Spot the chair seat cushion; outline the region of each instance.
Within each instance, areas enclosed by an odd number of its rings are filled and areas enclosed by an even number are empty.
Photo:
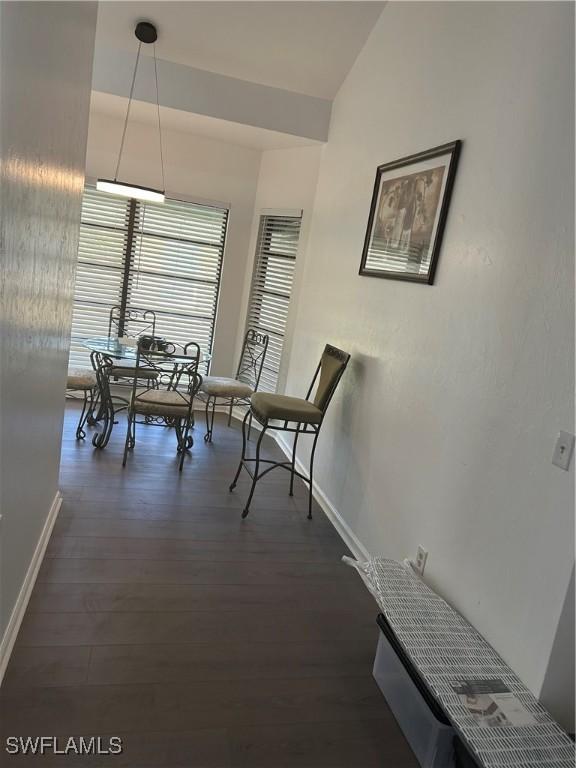
[[[188,413],[188,400],[181,394],[175,391],[154,389],[142,390],[136,392],[136,397],[132,398],[130,407],[133,412],[145,415],[170,416],[178,418],[186,418]]]
[[[264,421],[273,419],[304,423],[319,423],[322,418],[322,412],[312,403],[304,399],[287,396],[268,393],[258,392],[251,396],[251,406],[255,416],[260,420]]]
[[[136,371],[135,366],[115,366],[110,371],[110,377],[115,378],[134,378]],[[154,379],[158,378],[159,372],[154,370],[140,369],[138,377],[140,379]]]
[[[203,380],[201,387],[201,391],[209,395],[228,397],[250,397],[254,390],[246,383],[232,378],[207,376]]]
[[[76,368],[78,369],[70,369],[68,373],[66,389],[87,390],[92,389],[97,385],[95,373],[89,369]]]

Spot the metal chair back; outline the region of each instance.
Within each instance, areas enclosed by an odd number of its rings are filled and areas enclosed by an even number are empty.
[[[190,358],[190,364],[195,366],[196,371],[197,370],[200,362],[200,346],[195,342],[189,342],[181,348],[184,355]],[[177,369],[173,375],[171,380],[167,385],[167,389],[177,389],[180,385],[181,379],[180,366],[177,366]],[[175,345],[169,345],[177,349],[179,348]]]
[[[184,355],[188,356],[192,359],[196,361],[196,366],[198,366],[200,358],[200,347],[198,343],[194,342],[188,342],[183,348]]]
[[[137,406],[139,400],[146,401],[150,392],[156,391],[163,388],[172,391],[175,395],[173,406],[182,406],[184,410],[182,417],[186,422],[190,420],[194,398],[202,384],[202,377],[198,371],[200,349],[196,343],[187,344],[184,348],[171,343],[167,342],[162,350],[151,350],[138,345],[132,388],[132,407]],[[151,372],[158,374],[153,378],[149,376]]]
[[[316,370],[307,394],[305,399],[309,400],[317,381],[317,386],[313,402],[324,414],[328,407],[338,384],[346,368],[351,355],[327,343],[324,350],[320,361]]]
[[[108,337],[111,338],[114,336],[136,338],[143,335],[154,337],[156,328],[156,314],[153,310],[134,307],[127,307],[123,315],[121,306],[117,305],[111,308],[109,315]]]
[[[257,391],[259,384],[267,352],[269,340],[269,336],[261,333],[253,329],[248,329],[245,335],[240,358],[236,375],[237,380],[243,381],[251,386],[254,391]]]

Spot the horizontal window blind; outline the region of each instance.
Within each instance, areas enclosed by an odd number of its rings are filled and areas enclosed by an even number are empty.
[[[148,204],[140,210],[134,247],[134,262],[130,274],[129,305],[153,309],[156,313],[157,333],[172,342],[183,345],[190,341],[196,341],[204,352],[211,350],[216,312],[227,220],[227,210],[167,200],[164,204]]]
[[[196,341],[203,352],[211,352],[228,216],[226,209],[167,199],[164,204],[142,203],[118,198],[89,188],[84,192],[70,359],[70,365],[89,366],[89,353],[81,344],[81,340],[91,336],[106,336],[108,332],[108,318],[111,306],[118,305],[154,310],[156,314],[156,334],[178,344]]]
[[[262,215],[260,220],[255,263],[251,288],[247,320],[247,327],[269,335],[269,344],[260,382],[260,389],[264,391],[275,392],[277,387],[295,268],[301,221],[300,217],[276,215]]]
[[[121,301],[124,264],[128,233],[128,205],[126,200],[88,188],[83,195],[77,267],[73,311],[69,365],[73,367],[90,367],[89,351],[82,345],[82,340],[90,337],[107,335],[110,308]]]

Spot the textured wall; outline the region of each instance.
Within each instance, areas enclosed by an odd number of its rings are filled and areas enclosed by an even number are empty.
[[[329,413],[316,453],[317,480],[367,550],[396,558],[414,556],[418,543],[429,549],[426,578],[479,628],[537,694],[541,688],[571,574],[574,556],[573,471],[563,472],[550,463],[558,429],[573,430],[574,364],[573,3],[439,3],[388,3],[335,101],[329,140],[323,153],[287,390],[296,392],[312,371],[327,340],[352,352],[353,360]],[[376,165],[459,138],[465,140],[434,287],[357,276]]]
[[[97,3],[1,3],[1,145],[3,169],[1,199],[2,210],[0,399],[1,411],[1,478],[0,637],[5,629],[58,487],[59,458],[81,197],[83,181]]]

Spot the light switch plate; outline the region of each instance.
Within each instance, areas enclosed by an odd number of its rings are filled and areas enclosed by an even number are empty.
[[[560,431],[556,443],[552,460],[552,463],[562,469],[568,470],[570,463],[574,447],[575,438],[573,434],[562,431]]]

